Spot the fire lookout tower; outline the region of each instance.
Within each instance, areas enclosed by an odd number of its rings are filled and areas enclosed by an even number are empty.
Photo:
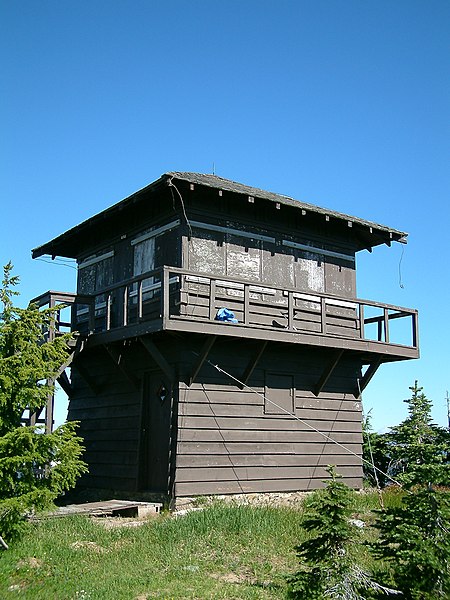
[[[416,310],[356,298],[355,253],[361,250],[395,242],[406,243],[406,233],[211,175],[171,172],[120,202],[32,251],[34,257],[45,255],[75,258],[78,264],[77,293],[48,292],[36,300],[42,305],[64,303],[71,306],[71,330],[77,333],[77,343],[69,359],[71,376],[62,370],[58,379],[69,397],[69,419],[79,420],[89,468],[80,485],[91,488],[154,493],[175,497],[211,494],[305,490],[321,487],[326,465],[334,463],[348,485],[358,488],[362,483],[361,448],[362,442],[360,394],[382,363],[419,357]],[[50,428],[53,418],[51,401],[45,418]]]

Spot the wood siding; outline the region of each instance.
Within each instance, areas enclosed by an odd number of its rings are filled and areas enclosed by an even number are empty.
[[[265,352],[249,383],[254,391],[242,388],[207,364],[203,369],[201,377],[202,383],[180,384],[175,495],[180,496],[211,494],[306,490],[321,487],[327,475],[325,469],[327,465],[334,464],[346,483],[354,488],[362,485],[361,450],[361,404],[352,396],[359,368],[350,360],[344,361],[330,379],[325,388],[317,398],[310,390],[311,379],[319,378],[327,358],[323,353],[288,352],[280,346]],[[243,343],[214,346],[211,361],[238,377],[248,359],[248,350]],[[268,412],[264,393],[270,391],[271,399],[280,406],[288,408],[291,390],[297,419],[283,412],[277,407]],[[317,429],[348,449],[352,454],[310,428]]]
[[[70,398],[68,419],[80,421],[79,434],[83,439],[86,450],[84,456],[90,471],[79,480],[79,487],[107,489],[131,492],[141,490],[168,495],[170,446],[172,431],[172,404],[177,392],[139,341],[132,344],[118,345],[110,348],[111,353],[101,346],[81,354],[72,369],[72,382],[73,392]],[[159,393],[163,385],[167,391],[165,398]],[[90,388],[94,381],[95,390]]]
[[[242,230],[242,224],[226,221],[227,227],[211,224],[212,229],[208,231],[206,222],[202,227],[192,227],[189,231],[189,238],[184,240],[183,264],[184,268],[202,273],[244,278],[250,281],[274,286],[291,288],[305,292],[320,292],[337,294],[345,298],[356,298],[356,288],[354,248],[341,240],[317,237],[306,232],[302,238],[293,238],[288,234],[277,233],[277,238],[273,237],[273,230],[263,229],[257,221],[253,227],[255,238],[247,231],[240,235],[236,233],[238,227]],[[297,242],[302,242],[299,248],[293,247]],[[214,227],[222,229],[218,232]]]

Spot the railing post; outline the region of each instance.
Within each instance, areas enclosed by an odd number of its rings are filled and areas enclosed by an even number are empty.
[[[50,342],[54,340],[56,335],[55,332],[57,324],[57,317],[55,311],[53,310],[51,313],[49,322],[48,341],[51,341]],[[55,300],[51,296],[49,302],[49,308],[54,310],[55,305]]]
[[[215,319],[215,315],[216,311],[215,307],[216,285],[216,280],[214,279],[210,279],[210,284],[209,305],[209,318],[211,321]]]
[[[292,291],[288,291],[288,331],[292,331],[294,327],[294,298],[293,293]]]
[[[326,298],[322,296],[320,305],[321,307],[321,333],[325,335],[327,332],[326,310]]]
[[[88,321],[89,333],[93,333],[95,329],[95,298],[92,298],[88,306],[89,310],[88,315]]]
[[[164,321],[170,317],[169,298],[170,286],[169,281],[169,271],[167,267],[163,267],[163,275],[161,285],[162,283],[161,298],[161,317]]]
[[[128,323],[128,286],[126,283],[124,287],[123,298],[123,326],[126,326]]]
[[[388,309],[384,307],[384,341],[385,343],[389,343],[389,320]]]
[[[142,279],[138,281],[137,300],[137,306],[138,318],[139,322],[142,319],[143,315],[143,294],[142,289],[143,285],[143,281]]]
[[[360,303],[359,306],[359,320],[360,334],[360,338],[364,340],[365,335],[364,330],[364,305]]]
[[[419,313],[415,312],[411,315],[412,319],[412,344],[414,348],[418,348],[418,314]]]
[[[107,293],[106,306],[106,320],[105,327],[106,331],[109,331],[111,327],[111,293]],[[94,305],[94,309],[95,311],[95,307]]]
[[[250,292],[250,288],[249,284],[244,284],[244,297],[243,318],[243,323],[247,325],[249,322],[249,310]]]

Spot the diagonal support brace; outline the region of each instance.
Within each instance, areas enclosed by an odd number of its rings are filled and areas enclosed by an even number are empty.
[[[355,398],[360,397],[361,393],[365,389],[372,378],[375,374],[377,370],[382,362],[382,358],[378,358],[373,362],[369,365],[364,375],[360,381],[357,389],[354,394]]]
[[[139,382],[137,378],[133,375],[130,372],[124,365],[123,356],[122,352],[116,347],[112,345],[106,344],[104,347],[107,353],[118,368],[121,372],[133,386],[135,389],[139,389]]]
[[[257,348],[255,353],[252,356],[241,378],[241,384],[238,386],[242,389],[250,378],[260,359],[268,343],[267,339],[261,343]]]
[[[166,376],[171,384],[174,382],[175,378],[174,371],[160,351],[151,339],[143,337],[138,338],[142,344],[153,359]]]
[[[68,397],[70,397],[73,391],[73,388],[70,380],[65,371],[63,371],[59,376],[57,379],[58,384],[59,384]]]
[[[208,356],[214,343],[216,340],[217,336],[208,336],[208,337],[202,348],[202,350],[194,367],[188,383],[189,387],[191,386]]]
[[[341,349],[333,353],[331,359],[325,368],[322,374],[313,391],[315,396],[319,396],[338,364],[345,350]]]

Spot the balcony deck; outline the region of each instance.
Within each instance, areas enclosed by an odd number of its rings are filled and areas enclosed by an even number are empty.
[[[114,342],[160,331],[171,331],[254,339],[362,352],[369,362],[375,359],[382,362],[418,358],[418,315],[416,310],[366,300],[342,298],[334,295],[279,288],[237,278],[199,273],[175,267],[163,267],[101,290],[93,295],[81,295],[49,291],[33,301],[42,306],[59,304],[70,305],[72,310],[70,321],[57,323],[57,327],[62,326],[68,327],[86,337],[88,346]],[[226,308],[234,313],[237,323],[219,321],[216,314],[220,308]]]

